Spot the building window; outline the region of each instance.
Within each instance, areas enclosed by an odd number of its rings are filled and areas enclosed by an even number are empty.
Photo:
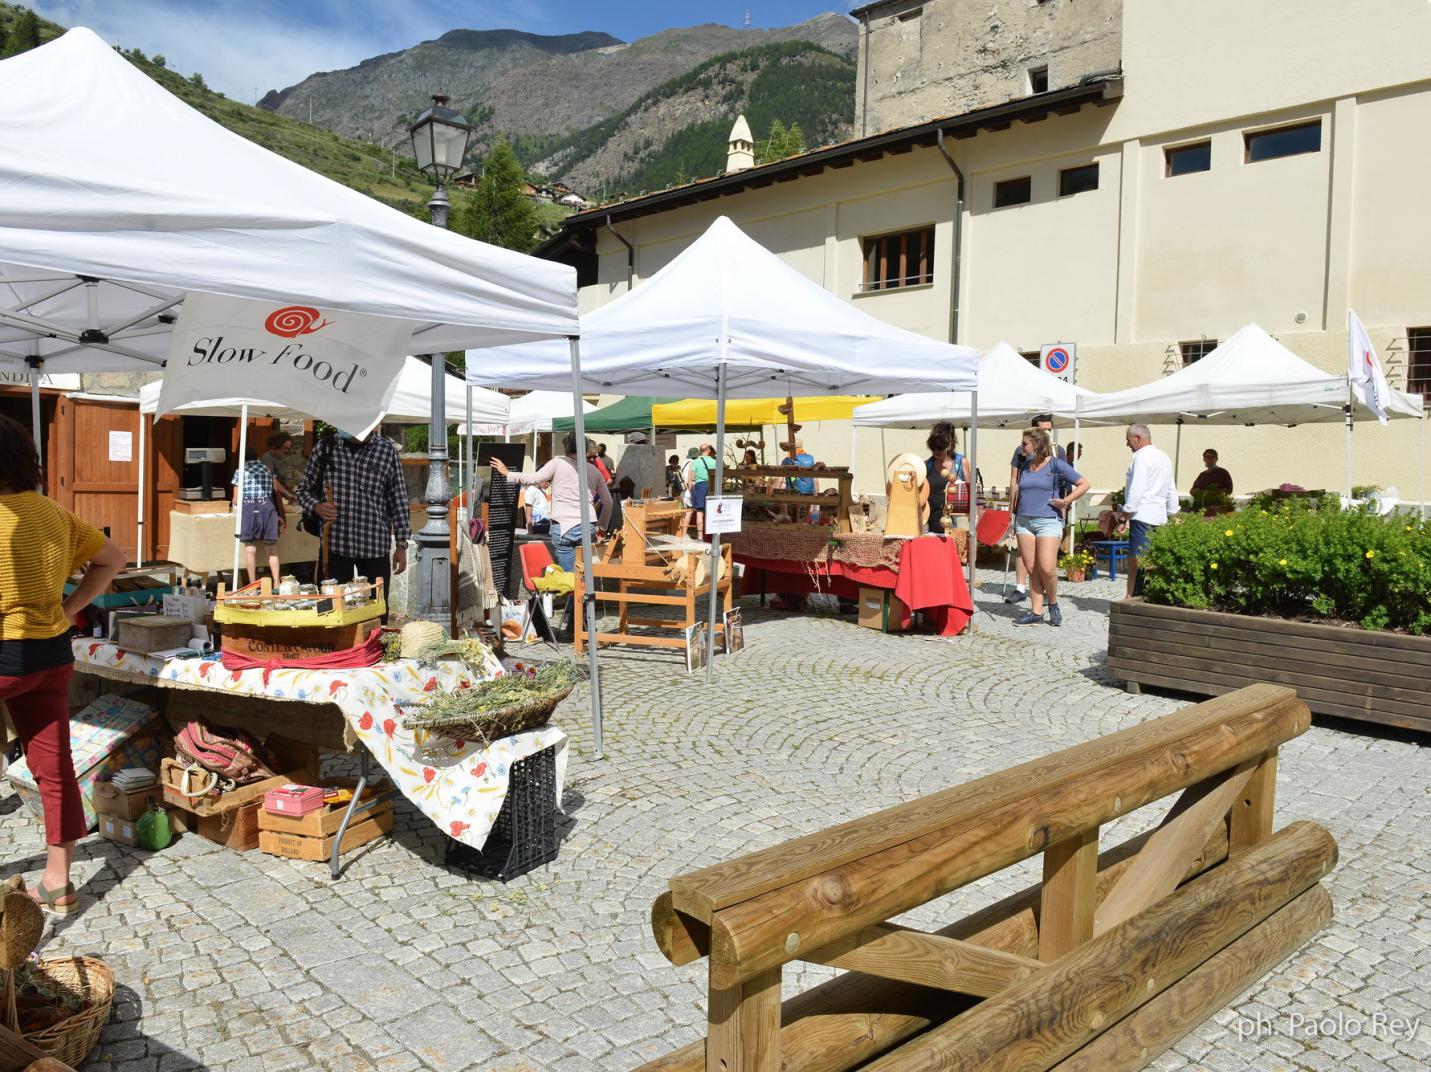
[[[861,291],[873,291],[933,283],[934,230],[933,225],[913,230],[863,238],[864,271]]]
[[[1033,350],[1031,351],[1021,351],[1019,355],[1036,368],[1042,368],[1042,354],[1041,350]]]
[[[1039,94],[1047,92],[1049,88],[1049,77],[1047,65],[1042,65],[1029,68],[1027,75],[1028,79],[1028,90],[1030,94]]]
[[[1205,338],[1197,341],[1185,341],[1179,343],[1183,367],[1195,363],[1215,350],[1218,344],[1218,340]]]
[[[1426,401],[1431,401],[1431,327],[1408,329],[1407,366],[1407,392],[1414,394],[1421,394]]]
[[[996,182],[994,189],[994,207],[999,208],[1029,203],[1031,199],[1031,179],[1028,175],[1023,177]]]
[[[1209,140],[1188,145],[1166,148],[1165,153],[1166,169],[1165,174],[1169,177],[1192,173],[1209,171],[1211,164],[1211,144]]]
[[[1244,133],[1246,163],[1321,151],[1321,120],[1311,122],[1273,129]]]
[[[1066,196],[1098,189],[1098,176],[1099,166],[1096,162],[1092,164],[1061,170],[1059,174],[1059,196]]]

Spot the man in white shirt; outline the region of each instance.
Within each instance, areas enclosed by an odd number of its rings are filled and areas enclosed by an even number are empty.
[[[526,528],[529,533],[544,533],[550,531],[551,493],[550,483],[544,483],[529,486],[526,490],[523,501],[526,514]]]
[[[1170,514],[1176,514],[1179,509],[1171,459],[1166,453],[1153,446],[1150,430],[1143,424],[1132,424],[1126,430],[1125,441],[1134,454],[1126,475],[1122,517],[1129,522],[1129,553],[1127,563],[1127,594],[1130,598],[1134,593],[1139,558],[1145,554],[1151,540],[1153,529],[1166,523]]]

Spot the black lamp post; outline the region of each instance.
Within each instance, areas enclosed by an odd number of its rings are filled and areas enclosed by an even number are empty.
[[[452,601],[449,543],[448,505],[451,496],[448,475],[447,430],[445,388],[446,368],[444,354],[428,354],[432,370],[431,415],[429,434],[429,475],[425,494],[427,522],[416,535],[417,545],[418,598],[417,617],[445,624],[450,621]],[[432,96],[433,103],[408,130],[419,169],[432,177],[436,188],[428,204],[431,224],[446,229],[451,204],[444,183],[462,167],[473,129],[464,116],[447,106],[449,97],[439,94]]]

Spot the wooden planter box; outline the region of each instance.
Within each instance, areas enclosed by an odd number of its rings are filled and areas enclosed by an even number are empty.
[[[1107,665],[1111,675],[1133,686],[1149,685],[1209,696],[1226,693],[1258,681],[1290,685],[1313,712],[1431,732],[1431,692],[1423,684],[1431,673],[1431,638],[1149,604],[1140,599],[1126,599],[1111,604]]]

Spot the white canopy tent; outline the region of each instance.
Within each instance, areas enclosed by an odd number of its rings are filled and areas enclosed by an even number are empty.
[[[0,65],[0,369],[57,372],[158,371],[164,363],[179,305],[189,291],[313,305],[410,321],[414,345],[435,352],[573,335],[577,329],[575,272],[567,267],[486,245],[429,225],[299,166],[227,130],[168,93],[87,29],[80,28]]]
[[[575,399],[584,391],[675,397],[714,397],[717,401],[717,490],[723,486],[725,400],[729,397],[768,397],[781,394],[876,394],[909,391],[976,390],[978,352],[966,347],[938,342],[875,319],[801,274],[745,234],[723,216],[670,263],[634,289],[582,318],[581,337],[567,348],[544,343],[499,348],[468,357],[468,382],[569,389]],[[585,466],[577,466],[582,486],[584,561],[591,563],[589,508]],[[717,598],[712,584],[706,673],[711,673]],[[588,590],[585,612],[594,623],[594,593]],[[581,414],[574,421],[578,441],[585,435]],[[591,644],[594,697],[597,645]],[[713,563],[719,556],[719,534],[712,541]],[[594,710],[599,748],[600,707]]]
[[[1353,396],[1348,376],[1327,373],[1292,353],[1255,323],[1248,323],[1199,361],[1161,379],[1137,387],[1081,399],[1078,411],[1081,419],[1177,425],[1179,445],[1183,423],[1216,425],[1299,424],[1345,422],[1348,429],[1348,496],[1350,492],[1350,429],[1352,420],[1374,418],[1374,414]],[[1417,418],[1423,421],[1421,500],[1425,502],[1424,449],[1424,411],[1420,397],[1393,391],[1385,404],[1389,418]]]
[[[510,400],[510,414],[505,422],[480,422],[505,424],[505,432],[510,435],[524,435],[536,432],[551,432],[554,418],[572,418],[574,409],[573,397],[570,391],[536,390]],[[468,362],[486,362],[496,359],[479,352],[468,352]],[[593,404],[582,400],[582,413],[590,412],[597,408]],[[565,354],[568,348],[562,343],[558,351]],[[469,382],[475,385],[478,381],[469,374]]]
[[[1079,401],[1093,395],[1086,389],[1069,384],[1030,363],[1009,344],[1001,341],[980,357],[978,371],[978,418],[981,426],[1002,428],[1025,427],[1032,415],[1051,412],[1057,425],[1066,426],[1074,424]],[[971,417],[970,395],[959,391],[899,395],[855,408],[852,419],[855,426],[910,428],[923,428],[943,419],[966,425]]]

